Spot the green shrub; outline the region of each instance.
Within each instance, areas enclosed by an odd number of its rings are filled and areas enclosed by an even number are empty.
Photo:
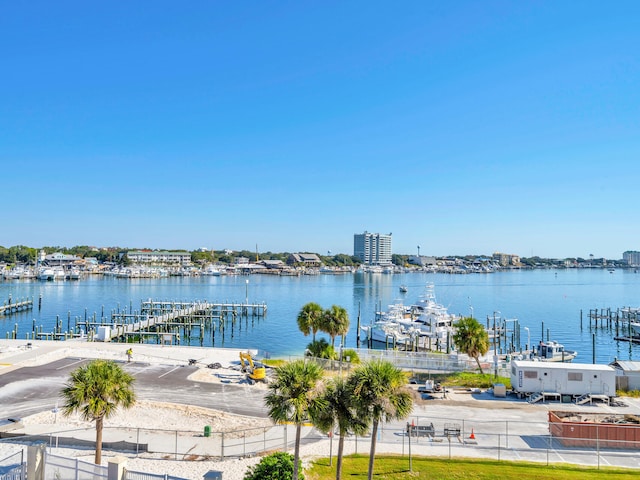
[[[360,359],[357,353],[354,349],[344,349],[342,352],[342,360],[345,361],[348,356],[349,358],[350,363],[355,364],[360,364]]]
[[[249,468],[245,474],[244,480],[290,480],[293,478],[294,460],[294,456],[286,452],[277,452],[263,457],[259,463]],[[303,474],[299,474],[299,479],[304,480]]]
[[[314,341],[307,345],[306,356],[327,359],[336,359],[336,354],[334,348],[328,343],[326,339],[322,338],[321,339]]]

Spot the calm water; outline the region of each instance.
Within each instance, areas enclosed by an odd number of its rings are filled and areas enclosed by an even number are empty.
[[[472,314],[485,324],[487,317],[517,318],[521,327],[521,343],[527,343],[527,326],[532,343],[537,343],[549,328],[550,338],[560,341],[566,348],[580,351],[578,361],[591,363],[592,359],[592,337],[587,316],[589,309],[640,305],[640,274],[630,271],[584,270],[549,270],[504,272],[482,275],[456,275],[415,273],[398,275],[369,274],[280,277],[263,275],[215,277],[174,277],[159,279],[90,278],[74,282],[0,281],[0,302],[5,302],[11,294],[14,301],[27,297],[43,297],[42,308],[0,318],[0,335],[4,336],[18,324],[19,339],[32,330],[33,319],[48,332],[53,330],[57,314],[62,320],[65,331],[68,316],[84,318],[86,308],[88,315],[120,309],[139,309],[140,301],[148,299],[183,301],[199,300],[244,302],[246,293],[250,302],[266,302],[269,308],[266,318],[242,324],[242,328],[226,329],[224,335],[216,332],[214,345],[237,348],[257,348],[275,355],[300,354],[310,340],[298,331],[295,317],[306,302],[314,301],[326,308],[336,304],[347,308],[351,319],[351,328],[346,341],[347,347],[355,347],[358,310],[363,324],[371,322],[376,310],[402,298],[406,305],[417,300],[428,281],[434,283],[437,300],[447,306],[452,313]],[[613,340],[615,334],[600,329],[596,333],[596,363],[607,363],[615,358],[640,360],[640,346]],[[409,287],[408,293],[400,294],[399,287],[402,283]],[[580,310],[583,310],[583,329],[580,328]],[[204,343],[212,344],[210,336]]]

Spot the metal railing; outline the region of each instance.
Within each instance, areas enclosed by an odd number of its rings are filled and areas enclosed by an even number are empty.
[[[63,457],[47,453],[45,459],[44,480],[72,479],[79,480],[87,480],[108,479],[108,468],[103,466],[73,458]]]
[[[124,479],[127,480],[189,480],[181,477],[172,476],[167,474],[156,474],[140,472],[125,470]]]
[[[24,450],[21,450],[10,455],[0,460],[0,480],[26,480],[26,463],[24,457]]]

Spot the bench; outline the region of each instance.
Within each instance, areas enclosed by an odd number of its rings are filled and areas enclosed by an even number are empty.
[[[435,429],[433,423],[427,425],[413,425],[407,424],[407,435],[415,437],[435,437]]]
[[[445,423],[444,430],[444,436],[447,437],[459,437],[461,434],[461,428],[459,424]]]

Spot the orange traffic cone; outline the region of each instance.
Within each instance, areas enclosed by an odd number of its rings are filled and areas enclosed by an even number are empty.
[[[472,431],[470,436],[469,439],[475,439],[475,437],[474,432],[472,427]]]

